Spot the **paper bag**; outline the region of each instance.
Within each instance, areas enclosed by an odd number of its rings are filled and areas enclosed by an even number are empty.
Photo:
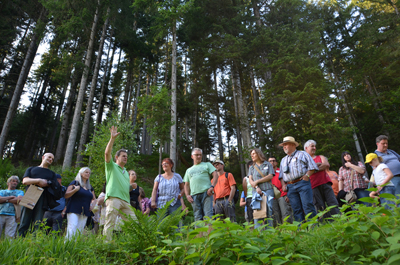
[[[16,223],[20,223],[21,211],[21,206],[18,204],[19,205],[13,204],[15,209],[15,219]]]
[[[266,218],[267,216],[267,198],[264,193],[262,196],[261,207],[261,209],[259,210],[253,210],[253,218],[255,219],[259,219]]]
[[[32,210],[35,206],[37,202],[42,194],[44,190],[44,189],[35,185],[30,185],[30,186],[23,197],[19,204],[20,205]]]

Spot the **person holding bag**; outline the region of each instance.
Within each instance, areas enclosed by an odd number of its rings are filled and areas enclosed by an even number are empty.
[[[252,192],[254,201],[255,197],[265,195],[267,199],[263,199],[262,202],[266,201],[266,218],[272,218],[272,201],[275,197],[273,187],[271,183],[274,173],[273,167],[267,160],[260,149],[252,149],[250,153],[253,163],[249,170],[249,180],[250,184],[253,188]],[[262,220],[264,225],[264,218],[257,218],[258,214],[257,211],[253,211],[255,227],[256,229],[262,225],[258,222]],[[267,221],[270,227],[273,227],[273,223],[272,219]],[[263,205],[261,205],[261,209],[264,209]]]
[[[174,163],[171,158],[166,158],[162,160],[162,167],[165,174],[159,175],[155,178],[154,183],[151,200],[151,206],[153,209],[160,208],[164,207],[168,201],[173,200],[168,209],[166,214],[170,215],[182,205],[184,205],[181,200],[184,192],[184,184],[181,176],[173,171]]]
[[[342,153],[342,166],[339,170],[339,191],[344,190],[346,193],[346,201],[349,203],[353,202],[357,200],[357,203],[362,203],[368,206],[370,204],[358,201],[358,199],[365,197],[369,197],[369,192],[365,190],[367,189],[367,185],[363,178],[363,174],[365,173],[365,166],[360,162],[357,163],[352,157],[350,153],[346,151]]]
[[[79,171],[74,181],[70,183],[65,194],[65,198],[69,199],[67,205],[66,209],[67,219],[67,227],[66,240],[68,240],[75,236],[78,231],[82,233],[91,210],[91,202],[96,199],[93,188],[90,184],[89,177],[90,179],[91,170],[87,167],[82,167]]]

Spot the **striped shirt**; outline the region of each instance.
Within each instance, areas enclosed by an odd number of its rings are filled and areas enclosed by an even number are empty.
[[[173,199],[174,199],[170,206],[174,206],[176,204],[178,196],[180,192],[179,184],[183,182],[181,177],[178,173],[174,173],[173,177],[169,180],[165,179],[162,175],[158,175],[155,179],[155,182],[158,182],[158,189],[157,208],[161,208],[164,207],[167,202]]]
[[[263,178],[260,174],[255,168],[256,167],[263,173],[264,177],[270,174],[274,175],[274,170],[272,165],[267,161],[265,161],[259,166],[256,164],[250,167],[249,172],[249,176],[252,176],[253,181],[255,181]],[[267,182],[259,183],[258,186],[262,191],[266,191],[272,189],[272,186],[270,181]],[[253,187],[252,194],[254,194],[256,193],[256,189],[254,188]]]
[[[281,161],[280,168],[280,172],[279,179],[282,179],[286,182],[292,181],[299,178],[303,176],[310,170],[319,170],[317,165],[312,158],[307,152],[297,150],[290,155],[285,156]],[[289,172],[287,173],[284,172],[287,167],[289,168]]]

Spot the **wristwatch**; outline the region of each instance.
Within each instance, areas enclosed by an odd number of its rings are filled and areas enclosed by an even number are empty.
[[[212,188],[214,189],[214,186],[212,184],[211,187]]]
[[[255,189],[259,188],[257,187],[259,186],[255,186]]]
[[[9,202],[8,199],[4,202],[7,203]]]
[[[47,180],[47,184],[50,186],[52,183],[52,181],[51,180]]]

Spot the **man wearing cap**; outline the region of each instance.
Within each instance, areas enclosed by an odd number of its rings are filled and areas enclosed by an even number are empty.
[[[394,151],[390,149],[388,149],[388,137],[384,135],[381,135],[376,138],[376,142],[377,148],[375,152],[378,156],[382,157],[383,161],[388,167],[392,173],[394,177],[391,180],[395,187],[395,194],[400,194],[400,155]]]
[[[65,198],[63,195],[63,197],[56,201],[59,205],[45,212],[43,217],[46,222],[46,227],[49,227],[48,232],[53,231],[60,233],[62,227],[63,219],[65,216],[66,205],[65,202]],[[61,185],[62,180],[61,175],[57,174],[56,175],[57,180],[62,188],[64,195],[66,191],[66,187]]]
[[[305,215],[310,214],[309,219],[316,215],[316,211],[313,202],[313,195],[310,180],[310,176],[316,171],[320,169],[307,152],[296,150],[298,144],[293,137],[288,136],[283,139],[283,142],[278,145],[282,146],[284,151],[287,155],[281,160],[280,169],[280,174],[279,178],[281,181],[283,191],[288,191],[287,195],[292,207],[295,221],[300,222],[305,221]]]
[[[219,176],[218,181],[214,188],[214,214],[222,214],[223,219],[230,217],[231,222],[236,222],[234,198],[235,193],[236,189],[236,183],[234,178],[232,174],[224,172],[224,162],[220,160],[216,160],[213,165],[217,170]]]
[[[193,158],[194,165],[187,170],[184,177],[183,182],[185,182],[185,193],[188,201],[192,204],[194,215],[194,221],[202,220],[204,216],[212,217],[213,213],[213,198],[214,188],[218,182],[218,174],[215,167],[209,162],[202,162],[202,150],[199,148],[193,148],[191,157]],[[211,186],[210,180],[210,176],[213,176],[213,183]]]
[[[326,206],[338,206],[338,203],[332,188],[332,184],[331,180],[326,171],[330,166],[328,160],[325,156],[320,155],[316,155],[316,141],[312,140],[308,140],[304,145],[304,149],[312,158],[317,165],[318,169],[315,173],[310,176],[310,180],[313,194],[313,200],[317,211],[322,211],[326,209]],[[325,218],[331,217],[331,215],[340,214],[338,207],[333,207],[335,208],[330,209],[329,213],[327,213],[320,219],[322,220]]]
[[[105,224],[103,233],[106,237],[106,242],[108,242],[112,239],[112,235],[116,222],[117,217],[121,212],[125,214],[121,216],[125,219],[125,215],[129,215],[132,219],[136,220],[135,213],[131,210],[129,191],[133,189],[130,183],[129,174],[125,167],[128,157],[127,151],[123,149],[117,150],[115,157],[116,162],[114,162],[111,155],[114,142],[121,132],[117,132],[117,127],[112,126],[110,129],[111,136],[105,150],[105,163],[106,185],[106,193],[105,197],[106,207],[106,211]]]

